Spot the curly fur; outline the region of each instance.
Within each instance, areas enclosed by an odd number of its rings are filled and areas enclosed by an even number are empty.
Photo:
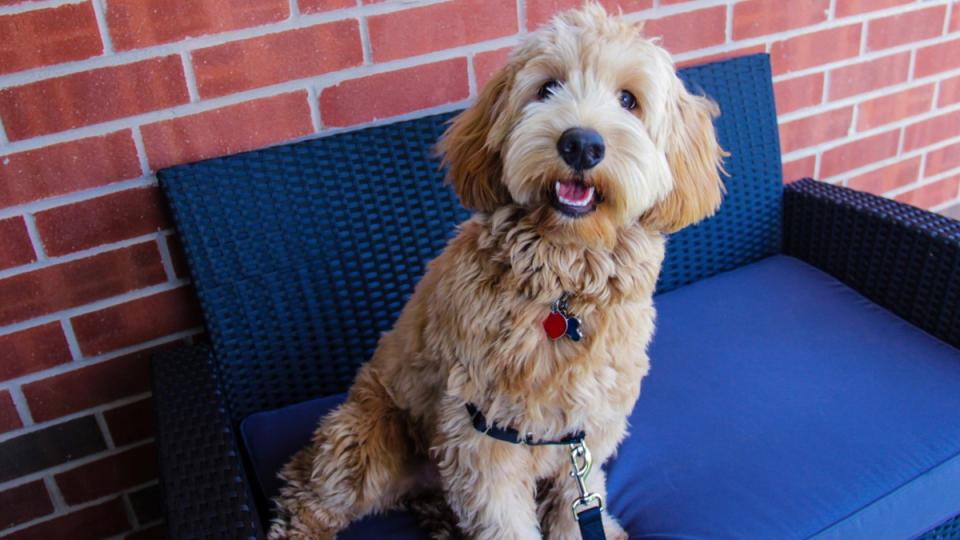
[[[509,445],[474,431],[463,405],[474,402],[492,422],[549,440],[583,429],[597,464],[610,457],[627,432],[627,420],[649,367],[646,350],[654,329],[653,291],[664,254],[664,233],[674,231],[714,213],[724,191],[718,174],[723,154],[711,125],[718,108],[705,98],[687,93],[666,51],[641,36],[639,28],[590,4],[559,16],[521,44],[472,105],[455,119],[439,143],[452,185],[465,206],[477,210],[429,267],[392,330],[382,336],[372,360],[362,367],[345,402],[321,421],[311,445],[299,452],[280,474],[284,481],[270,538],[330,538],[354,519],[426,497],[442,496],[465,538],[577,538],[579,534],[568,505],[577,497],[566,447]],[[601,134],[607,153],[596,167],[577,173],[558,156],[557,139],[570,127],[587,127]],[[575,179],[597,189],[597,207],[587,215],[572,218],[551,203],[555,182]],[[584,340],[549,339],[540,325],[554,300],[568,292],[569,311],[583,320]],[[588,488],[605,496],[603,471],[597,466],[588,479]],[[607,538],[627,537],[610,515],[603,515]],[[628,111],[617,99],[625,89],[637,97],[638,107]],[[538,89],[548,80],[560,81],[551,96],[538,96]]]

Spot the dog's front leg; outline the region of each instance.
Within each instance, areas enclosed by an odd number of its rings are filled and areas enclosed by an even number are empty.
[[[528,447],[499,441],[476,431],[469,423],[463,421],[463,427],[454,422],[447,431],[437,437],[431,453],[438,466],[448,503],[457,516],[461,531],[469,538],[506,540],[510,539],[537,540],[541,538],[534,499],[535,483],[532,458]],[[468,419],[463,412],[461,420]]]

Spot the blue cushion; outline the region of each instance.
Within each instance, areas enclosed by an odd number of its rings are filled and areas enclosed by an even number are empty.
[[[652,369],[630,421],[632,435],[622,444],[617,457],[608,464],[608,506],[633,538],[908,538],[929,529],[960,511],[960,352],[885,311],[831,277],[795,259],[779,255],[656,297],[658,328],[651,350]],[[268,497],[276,492],[275,470],[298,448],[306,444],[318,417],[343,398],[336,396],[252,416],[241,427],[258,479]],[[383,538],[423,538],[410,517],[399,512],[355,524],[342,538],[363,538],[362,527],[395,532]]]

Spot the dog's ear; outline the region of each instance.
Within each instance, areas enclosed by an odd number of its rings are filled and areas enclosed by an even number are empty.
[[[689,94],[677,78],[674,98],[668,104],[665,138],[665,153],[673,178],[673,189],[664,200],[645,215],[642,219],[650,227],[667,233],[674,232],[714,214],[721,202],[725,190],[720,177],[722,170],[722,158],[727,155],[718,144],[712,119],[719,115],[719,108],[711,99]]]
[[[499,206],[510,202],[511,196],[502,181],[502,161],[499,140],[491,140],[491,129],[503,113],[514,69],[508,65],[497,72],[484,87],[475,103],[458,115],[439,140],[437,148],[443,156],[443,165],[447,167],[446,182],[452,185],[458,195],[463,206],[476,211],[492,211]]]

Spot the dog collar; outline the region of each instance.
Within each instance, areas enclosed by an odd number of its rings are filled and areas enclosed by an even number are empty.
[[[524,444],[532,446],[549,445],[565,445],[582,443],[586,436],[584,430],[568,434],[559,440],[538,440],[531,434],[522,437],[519,432],[513,428],[503,427],[488,423],[483,413],[473,403],[467,403],[466,408],[476,430],[498,440],[515,444]]]

